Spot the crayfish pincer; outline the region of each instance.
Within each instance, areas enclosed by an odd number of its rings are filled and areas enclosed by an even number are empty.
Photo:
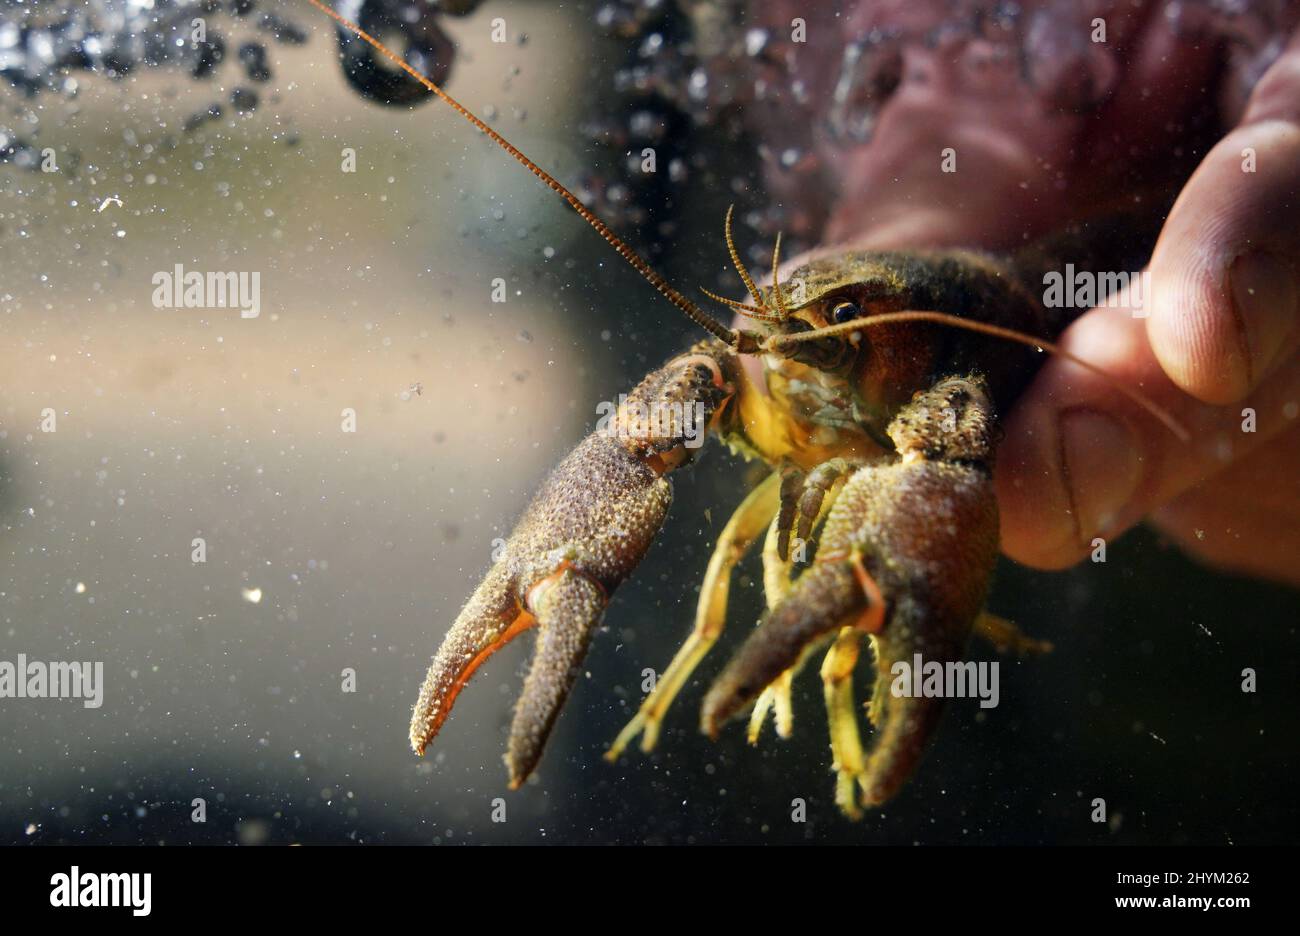
[[[511,787],[518,787],[534,768],[611,593],[635,568],[660,528],[671,501],[671,485],[662,475],[691,456],[697,428],[692,417],[702,413],[705,423],[731,396],[720,361],[703,352],[684,355],[646,379],[626,400],[610,425],[588,436],[552,473],[513,531],[495,565],[460,614],[434,660],[420,692],[409,734],[414,751],[421,754],[449,714],[457,694],[481,662],[519,633],[537,627],[537,647],[510,730],[507,760]]]

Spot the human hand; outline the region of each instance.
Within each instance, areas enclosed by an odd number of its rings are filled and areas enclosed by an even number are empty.
[[[1152,256],[1148,318],[1135,317],[1128,304],[1086,312],[1059,338],[1062,347],[1148,395],[1176,416],[1192,433],[1190,444],[1177,439],[1102,378],[1062,358],[1049,360],[1007,418],[997,472],[1003,548],[1014,559],[1037,567],[1063,568],[1088,555],[1095,537],[1112,538],[1145,518],[1193,555],[1222,568],[1300,584],[1300,239],[1300,37],[1299,33],[1254,87],[1234,127],[1208,151],[1182,189]],[[1217,73],[1214,50],[1178,41],[1156,15],[1128,25],[1122,87],[1097,113],[1080,117],[1024,113],[989,95],[975,98],[939,79],[902,88],[881,112],[875,139],[837,166],[842,189],[822,250],[960,245],[1007,249],[1068,221],[1102,193],[1124,192],[1152,164],[1169,165],[1192,116],[1205,111]],[[959,171],[946,177],[937,174],[937,153],[951,145],[959,155]]]
[[[1296,355],[1300,300],[1300,38],[1261,80],[1240,123],[1211,150],[1178,196],[1152,256],[1149,318],[1135,318],[1127,307],[1095,309],[1081,317],[1061,337],[1062,346],[1147,393],[1177,416],[1193,434],[1188,445],[1153,426],[1149,418],[1097,376],[1060,359],[1049,362],[1008,418],[998,479],[1004,549],[1014,558],[1034,565],[1060,568],[1086,555],[1094,536],[1113,536],[1146,517],[1191,554],[1225,568],[1300,584],[1300,362]],[[1242,172],[1243,153],[1254,152],[1256,172]]]

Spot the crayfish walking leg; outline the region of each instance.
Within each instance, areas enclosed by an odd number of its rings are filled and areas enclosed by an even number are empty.
[[[625,726],[605,755],[607,760],[614,761],[637,735],[641,735],[641,749],[647,752],[653,749],[657,741],[664,716],[677,695],[724,629],[732,572],[752,544],[763,532],[777,509],[781,477],[774,473],[751,492],[736,511],[720,536],[702,584],[693,630],[642,704],[635,717]]]

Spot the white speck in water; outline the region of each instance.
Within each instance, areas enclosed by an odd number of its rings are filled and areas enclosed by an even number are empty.
[[[241,593],[244,600],[253,604],[259,604],[262,598],[263,593],[261,588],[244,588]]]

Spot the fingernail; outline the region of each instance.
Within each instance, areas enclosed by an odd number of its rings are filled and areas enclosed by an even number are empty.
[[[1091,409],[1078,408],[1063,411],[1059,417],[1062,468],[1074,513],[1079,542],[1086,546],[1096,534],[1108,532],[1117,524],[1125,507],[1130,503],[1142,478],[1142,459],[1134,434],[1115,418]]]
[[[1239,256],[1231,264],[1228,275],[1231,296],[1239,322],[1245,333],[1243,338],[1250,369],[1249,378],[1252,385],[1264,374],[1276,357],[1295,325],[1297,313],[1297,292],[1296,273],[1291,264],[1275,254],[1252,250]]]

